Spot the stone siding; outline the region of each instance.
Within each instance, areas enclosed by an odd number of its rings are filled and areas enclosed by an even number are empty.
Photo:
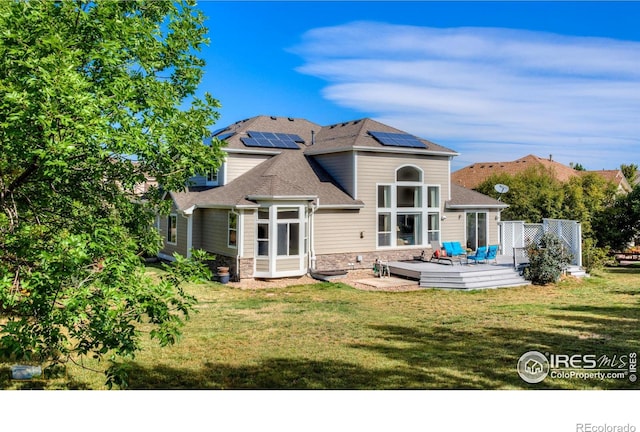
[[[420,248],[422,249],[400,250],[394,250],[371,252],[334,254],[316,255],[316,270],[352,270],[372,268],[377,258],[384,261],[396,261],[411,260],[421,255],[424,250],[427,259],[431,257],[432,253],[431,249]],[[358,256],[362,257],[361,263],[356,260]]]

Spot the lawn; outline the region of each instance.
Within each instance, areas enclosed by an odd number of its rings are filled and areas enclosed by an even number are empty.
[[[589,380],[548,378],[538,384],[526,384],[515,371],[518,357],[530,350],[556,354],[587,354],[621,356],[640,351],[640,268],[611,268],[586,280],[568,280],[555,285],[463,292],[428,290],[408,292],[373,292],[357,290],[344,284],[324,283],[268,290],[240,290],[213,283],[189,286],[189,290],[199,298],[198,311],[186,325],[182,340],[173,347],[161,348],[150,341],[130,364],[130,389],[505,389],[524,388],[547,389],[622,389],[640,387],[627,379]],[[9,364],[0,364],[0,386],[4,388],[58,388],[103,389],[104,376],[69,365],[64,376],[43,381],[19,382],[9,380]]]

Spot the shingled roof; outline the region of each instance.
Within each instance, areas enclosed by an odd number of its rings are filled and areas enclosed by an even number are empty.
[[[566,182],[573,177],[584,175],[586,173],[596,173],[626,192],[631,190],[629,184],[620,170],[580,171],[552,160],[552,158],[542,158],[531,154],[514,161],[506,162],[478,162],[456,171],[451,174],[452,183],[468,188],[475,188],[483,182],[493,174],[502,174],[515,175],[521,173],[530,168],[535,167],[541,167],[553,174],[556,179],[562,182]]]
[[[203,207],[220,207],[253,206],[257,205],[255,199],[278,198],[289,198],[312,199],[316,196],[321,206],[359,207],[363,205],[362,201],[356,200],[349,196],[319,164],[306,156],[301,151],[287,150],[253,168],[227,185],[199,192],[186,193],[173,195],[176,202],[183,210],[192,206]]]
[[[403,152],[409,152],[419,154],[428,154],[454,156],[459,155],[455,151],[419,137],[415,137],[427,146],[425,149],[394,147],[385,146],[379,142],[369,134],[369,131],[406,134],[406,132],[392,127],[368,118],[358,120],[340,123],[323,127],[317,133],[314,140],[314,145],[306,149],[307,154],[319,154],[331,152],[336,152],[355,149],[360,150],[365,150],[386,151],[398,153]]]
[[[452,173],[452,182],[460,186],[468,188],[475,188],[493,174],[504,174],[514,175],[523,172],[527,169],[534,167],[542,167],[554,173],[555,178],[563,182],[574,176],[579,175],[577,171],[572,168],[552,160],[543,158],[531,154],[522,158],[509,162],[477,162]]]

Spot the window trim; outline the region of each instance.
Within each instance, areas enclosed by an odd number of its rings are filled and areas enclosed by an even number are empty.
[[[227,223],[228,223],[227,230],[227,247],[233,249],[238,249],[238,228],[239,214],[232,210],[228,212]],[[235,244],[231,244],[231,234],[233,231],[235,234]],[[235,227],[232,228],[232,216],[235,216]]]
[[[178,217],[177,213],[172,213],[168,215],[167,222],[167,236],[166,240],[167,244],[176,246],[178,242]],[[175,222],[175,241],[172,241],[172,220],[176,221]]]

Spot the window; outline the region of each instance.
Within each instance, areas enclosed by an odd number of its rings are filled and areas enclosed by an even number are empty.
[[[391,215],[387,213],[378,214],[378,246],[391,246],[391,233],[392,235],[391,226]]]
[[[269,256],[269,208],[265,209],[259,209],[258,212],[257,239],[258,252],[258,256],[264,257]]]
[[[427,230],[428,242],[430,243],[433,241],[440,241],[440,217],[438,213],[428,213],[428,225]]]
[[[277,256],[297,256],[300,252],[300,234],[299,211],[298,209],[279,208],[277,211],[277,217],[278,221],[277,230],[278,235],[277,242]]]
[[[177,214],[172,214],[168,216],[167,229],[167,243],[175,245],[177,242]]]
[[[413,166],[403,166],[396,170],[396,184],[377,184],[377,247],[419,246],[435,240],[440,240],[440,186],[423,184],[423,171]]]
[[[391,185],[378,185],[378,208],[391,208]]]
[[[213,183],[217,184],[218,182],[218,172],[216,169],[212,169],[208,171],[207,176],[207,183]]]
[[[439,186],[428,186],[427,189],[427,207],[435,209],[439,209]]]
[[[397,182],[422,182],[422,175],[420,170],[414,167],[409,166],[405,166],[397,170],[396,177]]]
[[[237,248],[237,225],[238,215],[235,213],[230,211],[228,215],[228,246],[232,248]]]

